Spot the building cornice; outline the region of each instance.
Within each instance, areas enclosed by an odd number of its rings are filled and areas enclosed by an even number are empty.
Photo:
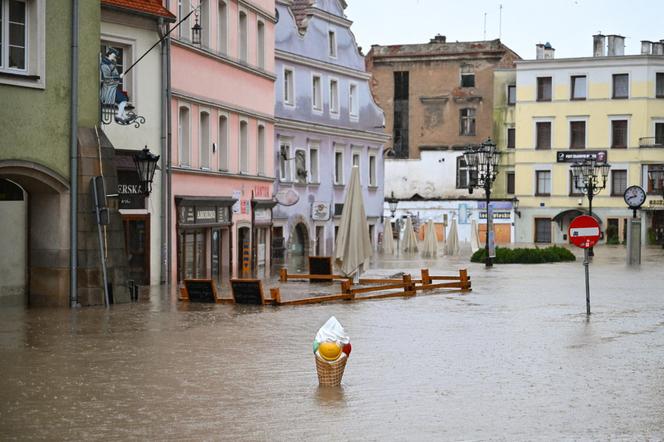
[[[364,80],[371,80],[371,74],[364,71],[360,71],[346,67],[313,59],[296,54],[277,49],[275,49],[275,59],[308,66],[314,68],[333,72]]]
[[[203,105],[246,116],[255,118],[262,121],[274,123],[275,119],[273,115],[266,114],[246,108],[221,101],[212,99],[207,97],[203,97],[188,93],[184,91],[173,89],[171,93],[174,98]]]
[[[490,51],[476,52],[472,51],[466,52],[459,52],[447,54],[422,54],[388,55],[375,55],[370,57],[372,61],[375,65],[380,64],[401,63],[408,62],[426,62],[439,61],[462,60],[466,60],[471,57],[474,60],[492,60],[496,59],[500,60],[506,53],[506,51]]]
[[[213,176],[229,178],[233,178],[245,180],[269,182],[274,182],[276,178],[272,177],[256,175],[232,173],[221,171],[199,169],[174,165],[175,166],[171,166],[171,170],[176,173],[180,173],[189,174]]]
[[[343,27],[350,28],[353,23],[352,21],[340,16],[335,15],[323,10],[316,8],[312,8],[307,11],[307,15],[311,15],[333,23]]]
[[[280,118],[276,118],[275,125],[275,129],[287,129],[320,134],[359,139],[383,144],[389,140],[391,136],[384,134],[366,131],[341,128],[334,126],[330,126],[319,124],[308,123],[294,120]]]
[[[262,77],[272,81],[276,81],[276,77],[274,74],[246,64],[223,54],[217,53],[207,49],[200,48],[186,41],[175,38],[171,39],[172,44],[192,51],[198,53],[198,54],[232,66],[242,70]]]
[[[519,60],[515,61],[518,71],[535,70],[550,70],[576,68],[580,66],[589,67],[614,67],[635,66],[664,65],[664,56],[642,55],[629,55],[625,56],[616,56],[567,58],[553,59],[527,60]]]
[[[238,0],[239,5],[252,11],[266,19],[276,25],[277,21],[276,15],[270,13],[270,12],[263,9],[251,3],[246,0]]]

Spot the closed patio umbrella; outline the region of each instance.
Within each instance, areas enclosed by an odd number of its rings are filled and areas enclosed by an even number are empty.
[[[476,220],[473,219],[471,222],[471,249],[473,253],[477,251],[479,248],[479,233],[478,226]]]
[[[406,224],[404,229],[402,245],[402,250],[407,253],[417,253],[418,251],[417,238],[413,228],[412,222],[410,218],[406,218]]]
[[[423,248],[421,253],[422,257],[429,258],[435,258],[437,255],[437,239],[432,219],[428,220],[423,244]]]
[[[391,255],[394,253],[395,248],[394,244],[393,233],[391,223],[388,219],[385,224],[383,235],[383,253]]]
[[[452,219],[449,230],[446,246],[446,254],[449,255],[454,256],[459,254],[459,245],[457,224],[456,219]]]
[[[363,263],[372,256],[372,249],[362,193],[359,181],[359,167],[353,166],[350,181],[346,193],[342,214],[335,245],[335,257],[338,262],[341,272],[346,276],[350,276],[357,272],[361,273]]]

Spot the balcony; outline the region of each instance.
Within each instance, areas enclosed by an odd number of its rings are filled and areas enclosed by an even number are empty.
[[[664,148],[664,137],[640,137],[639,140],[639,148]]]

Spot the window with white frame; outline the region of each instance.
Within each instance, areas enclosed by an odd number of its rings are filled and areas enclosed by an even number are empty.
[[[218,134],[219,163],[219,169],[223,171],[229,171],[229,150],[228,145],[229,141],[228,122],[228,117],[225,115],[219,115]]]
[[[210,141],[209,118],[209,113],[204,111],[200,113],[199,132],[199,155],[200,167],[203,169],[209,169],[210,163]]]
[[[536,170],[536,190],[535,194],[539,196],[551,196],[551,170]]]
[[[510,105],[515,105],[516,103],[516,85],[508,85],[507,88],[507,104]]]
[[[334,155],[335,155],[334,160],[334,184],[344,184],[344,178],[343,151],[341,150],[335,150]]]
[[[180,166],[190,166],[190,118],[189,109],[182,105],[179,109],[178,132],[179,162]]]
[[[355,167],[355,166],[360,167],[360,162],[361,154],[358,152],[353,152],[352,157],[352,166]]]
[[[240,162],[239,167],[241,173],[248,173],[249,169],[249,157],[248,134],[248,125],[247,121],[240,121],[239,144],[239,157]]]
[[[467,108],[463,109],[460,109],[460,135],[465,136],[474,136],[476,128],[476,110],[472,108]]]
[[[290,141],[285,140],[281,140],[280,144],[279,153],[279,172],[280,180],[286,182],[291,181],[290,162],[291,161],[290,154],[290,150],[291,148]]]
[[[369,186],[373,186],[371,187],[377,186],[376,170],[377,158],[376,154],[369,154],[368,158],[369,162]]]
[[[191,10],[191,0],[178,0],[178,21],[182,20],[190,14]],[[182,21],[178,29],[178,34],[181,39],[190,40],[191,38],[190,34],[191,30],[191,27],[189,23],[190,18],[189,16],[186,20]]]
[[[585,100],[587,93],[586,85],[587,83],[587,79],[585,75],[576,75],[571,77],[570,83],[571,89],[571,94],[570,98],[573,100]]]
[[[258,125],[257,134],[257,175],[265,175],[265,157],[266,153],[265,151],[266,141],[265,130],[265,126],[261,124]]]
[[[265,26],[262,21],[258,21],[257,26],[257,66],[262,69],[266,68],[265,67]]]
[[[351,117],[357,118],[359,113],[358,90],[357,84],[351,83],[349,87],[349,113]]]
[[[284,71],[283,95],[283,99],[285,104],[290,106],[294,106],[294,70],[287,68],[285,68]]]
[[[12,84],[22,86],[42,88],[45,84],[45,19],[46,0],[0,0],[0,73],[13,74],[17,75],[0,78],[0,83]]]
[[[247,24],[248,20],[247,15],[244,11],[239,11],[238,36],[238,56],[241,61],[247,62],[248,52],[248,37]]]
[[[467,164],[463,155],[457,157],[456,162],[456,188],[460,189],[464,189],[469,187],[469,169]]]
[[[116,61],[116,68],[119,73],[123,73],[125,69],[132,65],[132,47],[129,45],[111,41],[109,40],[102,40],[100,50],[103,55],[107,54],[111,49],[117,52]],[[130,100],[135,104],[134,93],[132,86],[132,75],[128,75],[118,80],[118,88],[126,92]]]
[[[337,54],[337,49],[336,32],[333,30],[329,30],[328,33],[328,55],[331,57],[336,58]]]
[[[313,110],[318,111],[322,111],[322,92],[321,75],[312,75],[312,104]]]
[[[201,46],[206,48],[210,48],[210,25],[209,27],[210,19],[210,1],[201,1],[198,6],[199,6],[199,17],[201,29]]]
[[[312,143],[309,148],[309,183],[319,183],[319,145],[316,143]]]
[[[220,53],[227,54],[228,52],[228,8],[227,4],[225,0],[219,0],[218,5],[218,50]]]
[[[330,79],[330,113],[334,115],[339,115],[339,95],[338,80],[334,79]]]

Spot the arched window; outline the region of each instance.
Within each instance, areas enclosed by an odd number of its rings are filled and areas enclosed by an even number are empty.
[[[265,175],[265,127],[259,124],[257,134],[257,175]]]
[[[190,166],[190,121],[189,110],[187,107],[181,106],[179,109],[178,136],[179,156],[179,164],[182,166]]]
[[[226,2],[222,0],[219,0],[218,7],[218,52],[225,54],[229,53],[228,52],[228,10]]]
[[[199,143],[199,149],[200,167],[205,169],[209,169],[210,165],[210,141],[209,118],[209,112],[201,112],[200,115]]]
[[[240,173],[248,173],[249,169],[248,134],[248,125],[246,121],[241,121],[240,124],[239,145],[240,157]]]
[[[265,68],[265,26],[262,21],[258,21],[257,28],[257,66],[261,68]]]
[[[229,171],[229,164],[228,133],[228,119],[226,115],[220,115],[219,119],[218,134],[219,160],[219,169],[223,171]]]
[[[238,45],[239,58],[243,61],[247,61],[248,54],[247,52],[248,46],[247,21],[247,17],[246,12],[240,11],[239,16],[239,28]]]

